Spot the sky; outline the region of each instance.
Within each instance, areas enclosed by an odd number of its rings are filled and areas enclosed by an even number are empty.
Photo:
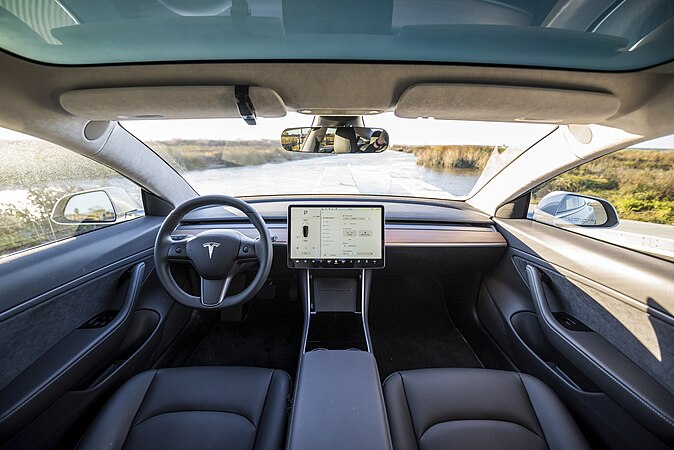
[[[518,147],[529,146],[555,128],[551,125],[539,124],[453,121],[426,119],[403,119],[395,117],[391,112],[374,116],[365,117],[365,125],[372,127],[381,127],[388,131],[392,144],[411,145],[502,145]],[[192,139],[278,139],[285,128],[309,126],[313,117],[296,113],[290,113],[282,118],[268,119],[260,118],[255,126],[248,125],[241,119],[148,120],[144,121],[126,121],[122,123],[128,130],[142,140],[163,140],[177,138]],[[634,146],[650,148],[674,148],[674,135],[672,135]],[[14,140],[27,139],[24,135],[0,128],[0,140]]]

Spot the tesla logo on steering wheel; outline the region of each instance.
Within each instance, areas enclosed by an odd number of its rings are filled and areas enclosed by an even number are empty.
[[[208,243],[204,243],[203,246],[204,248],[208,248],[209,255],[209,259],[212,259],[212,256],[214,249],[220,246],[220,244],[216,242],[206,242]]]

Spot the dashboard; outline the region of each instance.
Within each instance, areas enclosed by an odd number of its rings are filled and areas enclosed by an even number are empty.
[[[392,200],[388,197],[367,199],[362,198],[300,197],[294,198],[277,198],[245,199],[265,218],[274,246],[274,260],[271,271],[277,273],[298,268],[381,268],[388,272],[460,273],[485,269],[494,263],[504,254],[507,244],[505,238],[497,231],[491,218],[460,202],[430,202],[415,200]],[[334,239],[334,231],[323,237],[336,240],[326,247],[309,245],[313,238],[321,239],[320,212],[340,207],[361,208],[383,214],[381,226],[371,227],[372,233],[362,251],[373,254],[359,258],[350,245],[359,245],[348,240]],[[174,234],[194,234],[208,229],[223,228],[235,230],[251,238],[258,237],[257,231],[244,215],[235,210],[221,207],[206,207],[188,213]],[[325,219],[331,228],[334,224],[344,234],[343,221],[365,222],[364,216],[341,216]],[[308,215],[318,213],[318,222],[305,221],[304,211],[305,207]],[[381,236],[374,232],[381,229]],[[381,249],[381,257],[376,249]],[[350,212],[343,209],[342,214]]]

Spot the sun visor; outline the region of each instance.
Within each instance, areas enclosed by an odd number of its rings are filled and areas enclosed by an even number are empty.
[[[404,118],[433,117],[437,119],[512,122],[554,123],[569,124],[599,123],[616,113],[620,106],[620,100],[611,94],[594,92],[533,87],[466,84],[418,84],[410,87],[401,95],[395,110],[396,116]]]
[[[88,89],[64,92],[60,97],[61,106],[72,115],[92,120],[153,119],[233,118],[241,117],[235,93],[235,86],[161,86],[159,87],[131,87]],[[264,117],[282,117],[286,115],[286,107],[280,96],[273,90],[264,87],[250,86],[247,93],[257,116]]]

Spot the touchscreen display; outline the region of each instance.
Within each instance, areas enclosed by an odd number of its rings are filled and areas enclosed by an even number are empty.
[[[289,207],[288,252],[288,266],[296,268],[379,268],[384,266],[384,215],[383,206],[313,206],[294,205]]]

